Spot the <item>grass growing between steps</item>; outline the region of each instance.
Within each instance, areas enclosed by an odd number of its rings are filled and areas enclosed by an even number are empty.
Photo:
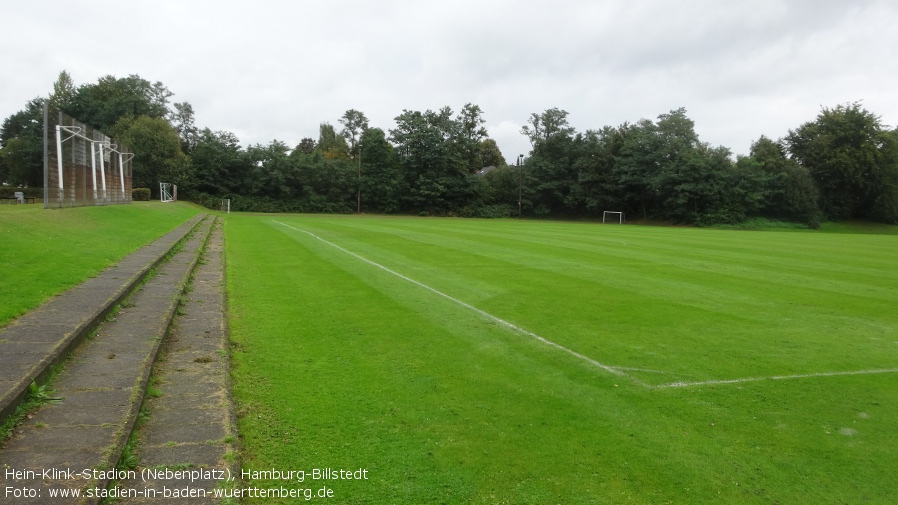
[[[50,298],[82,282],[119,261],[130,253],[170,231],[201,211],[198,207],[184,203],[135,202],[129,205],[56,209],[44,209],[36,205],[12,205],[0,206],[0,314],[0,327]]]
[[[245,485],[330,489],[339,503],[614,503],[892,503],[897,494],[898,440],[898,236],[816,231],[746,231],[525,221],[309,216],[232,216],[226,220],[227,274],[234,383],[245,470],[257,470]],[[314,470],[366,470],[367,479],[279,481],[263,471]],[[293,503],[268,497],[245,503]]]

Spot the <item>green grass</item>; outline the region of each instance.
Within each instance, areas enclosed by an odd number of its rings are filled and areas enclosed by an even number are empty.
[[[339,503],[891,503],[898,491],[893,472],[898,463],[898,373],[822,376],[774,380],[768,377],[898,368],[898,237],[886,234],[851,234],[820,231],[742,231],[569,223],[433,219],[230,215],[226,223],[230,325],[245,469],[367,469],[369,480],[287,482],[287,487],[330,487]],[[614,373],[535,339],[350,254],[346,250],[609,367]],[[674,383],[760,378],[749,382],[668,387]],[[332,242],[337,248],[275,220]],[[247,503],[291,503],[268,498]],[[277,486],[284,483],[259,480],[251,484]]]
[[[0,318],[0,326],[36,307],[47,299],[80,283],[119,261],[128,254],[173,229],[200,211],[197,207],[184,203],[164,204],[153,202],[136,202],[129,205],[56,209],[44,209],[38,205],[0,205]]]

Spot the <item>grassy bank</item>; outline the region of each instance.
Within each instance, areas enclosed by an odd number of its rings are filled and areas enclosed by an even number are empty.
[[[39,305],[48,298],[82,282],[137,249],[176,227],[201,210],[187,203],[163,204],[155,202],[136,202],[129,205],[59,209],[44,209],[38,205],[0,205],[0,317],[0,327],[12,319]]]

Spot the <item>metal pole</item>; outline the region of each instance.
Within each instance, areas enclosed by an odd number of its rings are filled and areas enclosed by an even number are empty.
[[[361,151],[361,147],[360,142],[357,146],[357,160],[358,164],[357,179],[357,214],[360,214],[361,210]]]
[[[60,192],[60,196],[64,187],[63,182],[63,169],[62,148],[61,129],[60,125],[56,125],[56,145],[57,149],[58,181],[58,188]]]
[[[91,163],[92,173],[93,195],[94,205],[98,204],[97,203],[97,181],[96,158],[96,143],[91,140]]]
[[[99,146],[100,162],[100,168],[103,200],[103,204],[108,203],[108,199],[106,183],[105,170],[105,154],[103,151],[104,144],[101,143]]]
[[[121,183],[122,198],[121,202],[125,201],[125,183],[123,165],[123,158],[122,153],[119,153],[119,168]]]
[[[43,143],[43,176],[44,185],[43,198],[44,210],[49,207],[48,183],[49,179],[49,131],[48,127],[49,123],[49,107],[46,101],[43,105],[43,130],[44,134]]]
[[[517,160],[517,164],[519,172],[519,201],[518,199],[519,209],[518,218],[521,219],[522,217],[522,192],[523,170],[523,165],[522,163],[523,155],[519,155]]]

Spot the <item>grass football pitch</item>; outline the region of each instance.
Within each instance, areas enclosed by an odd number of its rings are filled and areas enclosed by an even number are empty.
[[[231,214],[226,221],[229,306],[234,385],[243,447],[242,467],[261,471],[248,485],[329,490],[335,503],[891,503],[898,494],[898,243],[894,226],[878,229],[881,233],[845,233],[859,228],[832,225],[821,231],[750,231],[526,221]],[[306,479],[277,480],[270,470],[305,472]],[[268,496],[247,503],[280,503]]]

